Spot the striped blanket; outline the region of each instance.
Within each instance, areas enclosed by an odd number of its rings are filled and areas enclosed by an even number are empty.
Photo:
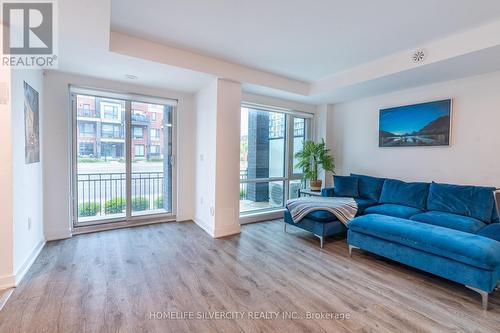
[[[336,216],[340,222],[347,226],[347,223],[355,217],[358,209],[357,204],[354,199],[345,197],[304,197],[288,200],[286,206],[291,214],[294,223],[298,223],[303,218],[310,213],[316,211],[326,211],[330,212]]]

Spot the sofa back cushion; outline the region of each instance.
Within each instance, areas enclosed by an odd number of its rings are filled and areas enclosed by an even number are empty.
[[[414,182],[410,183],[392,179],[386,179],[384,183],[379,201],[380,203],[389,204],[395,204],[408,206],[423,210],[425,209],[429,190],[429,183]]]
[[[350,176],[340,176],[334,175],[334,196],[339,197],[352,197],[356,198],[359,196],[358,187],[358,178]]]
[[[496,191],[498,192],[495,192],[495,203],[494,208],[492,214],[491,222],[494,223],[500,223],[499,206],[500,208],[500,191]]]
[[[356,177],[360,180],[358,181],[359,187],[359,196],[363,198],[374,200],[378,203],[380,196],[385,179],[383,178],[373,177],[364,175],[352,174],[350,175]]]
[[[445,184],[441,184],[433,182],[430,187],[429,195],[427,203],[428,210],[447,212],[475,218],[488,223],[492,222],[493,210],[495,205],[493,192],[496,190],[492,187],[469,186]]]

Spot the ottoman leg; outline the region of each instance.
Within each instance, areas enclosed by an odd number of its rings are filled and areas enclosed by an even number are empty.
[[[488,309],[488,303],[489,293],[485,291],[473,287],[467,286],[466,287],[480,294],[482,298],[482,307],[485,311],[486,310]]]
[[[286,234],[287,230],[287,224],[288,223],[284,222],[284,231]]]
[[[314,234],[314,235],[320,239],[320,248],[323,248],[324,242],[324,238],[325,237],[321,236]]]
[[[349,256],[352,257],[352,250],[355,249],[359,249],[359,248],[352,245],[349,245]]]

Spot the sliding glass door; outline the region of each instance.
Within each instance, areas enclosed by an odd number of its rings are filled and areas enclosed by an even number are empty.
[[[265,211],[270,211],[282,208],[288,199],[297,197],[298,191],[302,184],[302,170],[298,170],[295,166],[294,154],[302,149],[303,142],[310,137],[312,115],[257,106],[243,105],[241,109],[240,165],[240,214],[248,214]]]
[[[104,223],[133,221],[143,218],[162,218],[174,216],[173,152],[174,106],[172,102],[161,103],[157,98],[151,102],[140,96],[137,100],[132,96],[101,92],[95,92],[74,88],[71,93],[73,113],[73,200],[74,226],[81,226]]]

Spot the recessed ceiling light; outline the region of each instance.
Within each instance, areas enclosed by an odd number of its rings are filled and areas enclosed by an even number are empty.
[[[135,75],[130,74],[126,74],[125,76],[127,79],[134,80],[135,80],[139,78]]]

